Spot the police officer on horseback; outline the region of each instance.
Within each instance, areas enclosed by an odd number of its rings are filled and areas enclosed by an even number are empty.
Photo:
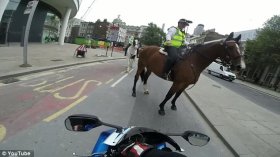
[[[187,45],[189,43],[186,41],[185,28],[187,25],[188,27],[190,22],[191,23],[193,22],[185,19],[180,19],[178,22],[178,26],[176,27],[173,26],[169,28],[166,36],[166,40],[164,44],[165,50],[168,54],[163,71],[163,73],[162,77],[165,79],[167,79],[169,71],[170,71],[177,58],[180,46],[181,47],[183,47]]]

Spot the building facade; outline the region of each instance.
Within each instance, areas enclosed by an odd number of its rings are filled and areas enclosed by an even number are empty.
[[[94,23],[90,22],[81,22],[80,25],[79,33],[78,35],[79,37],[92,38],[93,31],[94,27]]]
[[[75,18],[71,18],[73,19],[70,19],[67,26],[66,33],[65,37],[68,38],[71,36],[71,32],[72,28],[76,26],[80,26],[81,22],[85,22],[83,20]]]
[[[194,31],[193,35],[196,36],[200,36],[204,31],[204,25],[202,24],[198,24],[198,25],[194,30]]]
[[[124,22],[120,19],[120,15],[117,15],[119,16],[115,19],[113,21],[111,24],[109,24],[106,37],[107,40],[110,41],[117,43],[121,43],[123,46],[126,38],[127,29],[126,31],[126,23]]]
[[[57,1],[53,0],[40,0],[36,8],[33,18],[30,30],[29,38],[29,42],[46,42],[46,39],[54,39],[58,40],[61,45],[64,43],[64,39],[66,31],[68,20],[76,15],[80,6],[81,0],[61,0]],[[0,17],[1,21],[0,28],[0,43],[5,44],[8,42],[22,42],[24,34],[23,35],[29,14],[24,14],[27,5],[30,0],[0,0]]]
[[[241,41],[243,41],[243,42],[248,40],[252,40],[256,38],[257,33],[257,29],[251,29],[253,30],[248,30],[236,32],[234,32],[234,37],[237,37],[240,33],[241,35]]]
[[[125,45],[129,44],[127,43],[132,43],[133,40],[137,38],[140,38],[140,27],[138,26],[126,26],[127,34],[126,32],[125,41]]]

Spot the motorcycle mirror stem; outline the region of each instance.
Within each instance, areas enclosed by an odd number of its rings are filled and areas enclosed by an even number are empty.
[[[118,133],[123,131],[123,127],[111,124],[103,122],[102,123],[101,121],[102,125],[114,128],[116,129],[116,133],[117,131]]]

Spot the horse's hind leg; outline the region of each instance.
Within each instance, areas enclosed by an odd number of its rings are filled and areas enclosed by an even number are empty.
[[[147,81],[151,73],[151,71],[147,71],[145,74],[143,82],[144,94],[149,94],[149,92],[147,86]]]
[[[160,115],[165,115],[165,111],[164,108],[165,104],[174,94],[177,90],[177,86],[173,83],[172,87],[171,87],[166,96],[164,100],[160,103],[159,108],[160,106],[160,110],[158,111]]]

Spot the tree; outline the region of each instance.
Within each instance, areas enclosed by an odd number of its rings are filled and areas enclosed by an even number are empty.
[[[151,23],[149,23],[147,28],[144,30],[143,35],[140,39],[141,42],[145,45],[152,45],[161,46],[163,42],[164,36],[165,38],[165,32],[164,34],[163,30],[156,26],[158,25]]]
[[[107,19],[104,19],[102,22],[99,18],[93,25],[94,25],[93,33],[93,37],[96,38],[101,39],[105,39],[106,37],[106,33],[109,25],[109,21],[108,23]]]
[[[250,66],[261,65],[266,66],[268,63],[272,65],[279,65],[280,63],[280,16],[275,15],[265,23],[263,28],[258,30],[257,31],[257,36],[255,40],[250,40],[246,42],[246,55],[248,55],[248,58],[246,59],[246,63]]]

